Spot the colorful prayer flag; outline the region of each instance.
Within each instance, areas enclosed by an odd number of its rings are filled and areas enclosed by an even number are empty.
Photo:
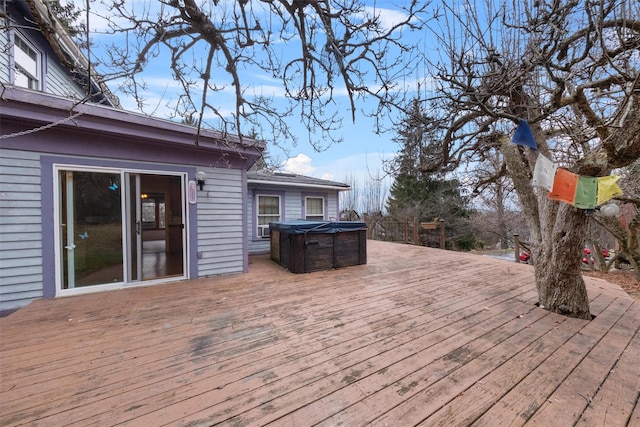
[[[535,164],[532,181],[532,185],[546,189],[547,191],[551,191],[553,186],[555,175],[558,168],[556,164],[551,161],[541,154],[539,154]]]
[[[600,205],[613,198],[624,194],[617,184],[617,182],[621,177],[613,175],[615,176],[598,177],[597,205]]]
[[[524,145],[529,147],[535,150],[538,150],[536,143],[529,125],[526,120],[520,118],[520,123],[516,129],[512,137],[512,143],[519,145]]]
[[[583,176],[579,176],[579,178],[576,190],[574,205],[575,206],[581,209],[595,209],[596,205],[597,197],[598,179],[594,177]]]
[[[575,197],[579,176],[562,168],[558,168],[556,172],[552,189],[548,196],[551,199],[562,201],[574,205]]]

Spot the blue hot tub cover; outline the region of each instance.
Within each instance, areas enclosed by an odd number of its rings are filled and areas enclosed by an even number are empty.
[[[290,220],[292,221],[274,222],[270,222],[268,227],[272,230],[276,230],[290,234],[317,233],[335,233],[366,230],[366,222],[346,221],[322,221],[300,220]]]

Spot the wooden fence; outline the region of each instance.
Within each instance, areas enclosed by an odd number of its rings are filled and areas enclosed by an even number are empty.
[[[399,219],[387,216],[381,217],[365,216],[365,221],[368,228],[368,233],[367,238],[375,240],[386,241],[425,246],[442,248],[446,248],[445,224],[444,220],[432,222],[418,222],[417,218],[403,218]]]

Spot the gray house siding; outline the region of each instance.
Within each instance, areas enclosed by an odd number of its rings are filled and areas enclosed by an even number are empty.
[[[81,86],[71,80],[70,76],[68,74],[63,68],[59,66],[57,62],[51,60],[52,56],[47,54],[48,59],[46,69],[47,69],[46,78],[46,91],[53,94],[79,100],[84,98],[86,94]]]
[[[63,96],[75,99],[82,99],[85,95],[81,85],[72,81],[69,72],[59,65],[59,61],[41,36],[33,31],[20,31],[16,29],[11,29],[10,31],[4,32],[0,38],[0,62],[2,65],[0,73],[0,82],[7,84],[13,84],[15,70],[13,60],[13,45],[16,34],[29,42],[37,51],[39,55],[41,90],[45,92]]]
[[[42,261],[42,231],[40,171],[39,155],[35,153],[0,149],[0,241],[0,311],[16,309],[43,295],[42,284],[43,280]]]
[[[195,167],[188,165],[166,165],[104,161],[81,157],[52,157],[46,154],[14,150],[0,149],[0,235],[0,312],[10,311],[21,307],[38,298],[55,295],[55,275],[54,266],[57,261],[52,253],[46,253],[43,261],[43,222],[45,226],[45,240],[53,242],[53,229],[52,212],[48,211],[52,204],[53,194],[47,194],[46,208],[42,210],[41,175],[41,160],[46,164],[65,164],[83,167],[114,167],[153,171],[158,170],[188,172],[191,180],[195,174]],[[204,191],[198,193],[197,203],[188,207],[193,219],[189,228],[190,256],[194,268],[190,271],[191,278],[244,272],[246,264],[245,260],[243,200],[246,191],[243,186],[242,170],[229,168],[202,168],[207,175]],[[55,191],[51,185],[46,185],[47,192]],[[52,173],[49,166],[44,179]],[[47,278],[42,277],[45,269]]]
[[[9,86],[4,90],[0,105],[0,127],[3,138],[0,145],[0,312],[10,311],[25,305],[34,299],[90,291],[95,288],[58,289],[56,266],[60,264],[62,247],[56,250],[56,230],[60,229],[63,218],[54,210],[60,189],[55,170],[102,171],[120,176],[119,181],[129,176],[179,177],[186,217],[182,217],[186,240],[183,253],[186,269],[178,273],[159,273],[150,279],[158,282],[244,272],[248,266],[246,234],[246,170],[258,157],[264,145],[249,139],[223,144],[218,133],[202,130],[197,146],[194,142],[195,129],[184,125],[89,104],[76,104],[71,100]],[[104,289],[153,284],[125,273],[125,281],[104,282]],[[207,177],[202,192],[195,186],[196,172],[203,170]],[[71,105],[81,113],[73,121],[67,120]],[[127,201],[132,194],[121,181],[122,197]],[[123,256],[131,257],[133,252],[125,248],[123,243]],[[95,290],[100,290],[101,283],[97,283]]]
[[[243,186],[242,171],[237,169],[214,168],[216,169],[202,169],[208,174],[203,191],[198,193],[198,224],[197,228],[198,248],[198,276],[207,276],[243,272],[245,267],[243,258],[244,250],[244,242],[243,233],[244,227],[243,200],[245,192]]]
[[[28,41],[39,50],[40,55],[42,91],[56,95],[78,100],[83,99],[86,95],[81,85],[73,81],[68,71],[59,65],[59,62],[54,54],[24,32],[20,32],[15,30],[3,34],[0,49],[0,62],[2,65],[0,73],[0,82],[8,84],[13,84],[14,72],[12,56],[13,50],[9,48],[13,43],[13,38],[16,33]]]
[[[249,242],[248,249],[250,254],[268,253],[270,250],[270,239],[259,237],[257,233],[256,216],[256,205],[257,195],[271,194],[280,195],[284,210],[281,214],[281,220],[287,220],[304,219],[305,214],[304,209],[304,201],[306,196],[317,197],[323,197],[325,200],[325,220],[336,220],[339,216],[339,192],[335,190],[285,186],[286,185],[260,186],[249,184],[248,189],[247,211],[248,213],[248,238]]]

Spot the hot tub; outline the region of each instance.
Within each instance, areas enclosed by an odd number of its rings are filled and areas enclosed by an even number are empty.
[[[362,264],[366,264],[366,224],[362,222],[336,222],[297,220],[282,222],[273,222],[269,224],[271,251],[271,258],[282,266],[294,273],[302,273],[332,269]]]

